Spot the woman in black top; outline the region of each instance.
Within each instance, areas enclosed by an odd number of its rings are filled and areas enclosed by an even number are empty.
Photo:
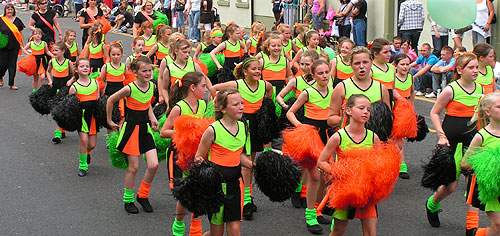
[[[103,13],[101,9],[97,7],[97,3],[96,0],[88,0],[87,4],[87,8],[85,8],[82,12],[80,16],[80,28],[83,29],[82,41],[82,45],[85,45],[86,42],[88,37],[88,29],[92,27],[96,19],[103,16]]]
[[[55,31],[56,29],[59,36],[57,40],[61,41],[63,40],[62,33],[58,22],[57,17],[55,12],[47,8],[48,0],[37,0],[37,6],[38,10],[33,13],[30,19],[28,26],[32,32],[36,28],[42,29],[42,41],[45,41],[49,46],[49,50],[51,50],[51,46],[56,42],[56,36]]]
[[[20,32],[26,27],[21,20],[16,17],[16,11],[14,5],[10,4],[7,4],[4,9],[4,14],[0,20],[0,32],[9,38],[8,42],[6,47],[0,49],[0,87],[3,87],[3,77],[8,69],[9,73],[9,86],[11,90],[15,90],[19,89],[14,85],[14,80],[16,73],[16,69],[18,54],[20,50],[22,42],[22,36]],[[9,24],[12,28],[12,29],[7,25]],[[13,23],[14,27],[12,27]]]
[[[212,25],[214,20],[214,13],[212,10],[212,0],[202,0],[200,4],[201,4],[200,11],[200,18],[199,21],[201,22],[199,23],[204,25],[204,29],[207,30],[211,30]]]
[[[156,17],[153,10],[153,3],[151,0],[148,0],[144,1],[144,4],[140,11],[136,14],[134,18],[133,31],[133,35],[135,38],[138,34],[138,29],[143,22],[147,21],[151,21],[151,24],[156,18]]]

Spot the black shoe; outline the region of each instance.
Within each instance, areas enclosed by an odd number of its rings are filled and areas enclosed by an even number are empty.
[[[148,198],[142,198],[136,197],[137,201],[142,207],[145,212],[153,212],[153,209],[148,200]]]
[[[87,164],[90,164],[91,162],[91,157],[90,152],[87,156]]]
[[[61,135],[61,139],[62,139],[66,138],[66,134],[64,131]]]
[[[302,209],[303,208],[307,208],[307,202],[306,198],[301,198]]]
[[[477,228],[472,228],[474,229],[466,229],[466,236],[475,236],[477,231]]]
[[[252,199],[250,203],[248,203],[252,205],[251,206],[252,212],[256,212],[257,211],[257,207],[254,203],[253,198],[252,196]]]
[[[125,203],[124,206],[126,212],[130,214],[136,214],[140,211],[138,209],[133,202],[129,202],[131,203]]]
[[[323,232],[322,227],[321,229],[320,225],[309,225],[306,223],[307,230],[313,234],[322,234]]]
[[[324,215],[332,216],[335,210],[334,209],[329,207],[326,204],[321,212],[323,216]]]
[[[427,217],[428,221],[432,227],[440,227],[440,223],[439,216],[438,214],[443,210],[439,209],[439,210],[435,212],[431,212],[427,207],[427,201],[425,206],[427,214]]]
[[[78,174],[78,176],[83,177],[87,175],[87,171],[83,170],[84,169],[79,169]]]
[[[52,140],[52,141],[54,144],[58,144],[61,143],[61,138],[57,137],[54,137]]]
[[[322,216],[318,216],[317,219],[318,223],[321,224],[331,224],[332,221],[327,219],[326,218]]]
[[[300,196],[300,192],[296,192],[292,194],[291,199],[292,206],[296,208],[301,208],[302,206],[302,204]]]
[[[248,204],[244,205],[243,210],[243,216],[245,220],[251,220],[253,217],[253,211],[251,203],[246,203]]]
[[[404,179],[409,179],[409,176],[407,172],[400,172],[399,174],[399,178]]]

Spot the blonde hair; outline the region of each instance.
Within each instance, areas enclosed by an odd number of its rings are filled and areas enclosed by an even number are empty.
[[[266,30],[266,29],[265,25],[259,22],[254,22],[252,25],[250,32],[250,36],[253,37],[258,35],[262,32],[265,32]]]
[[[472,60],[477,60],[477,56],[473,54],[466,54],[459,56],[456,60],[455,64],[455,68],[453,72],[453,77],[452,81],[455,81],[461,78],[461,76],[458,72],[458,68],[462,69],[466,67]]]
[[[483,127],[483,128],[490,123],[490,120],[488,116],[485,111],[491,109],[493,105],[493,102],[499,100],[500,98],[500,93],[498,92],[493,92],[495,93],[490,93],[482,97],[477,105],[476,105],[474,114],[470,121],[470,125],[471,124],[477,121],[479,122],[479,127]]]
[[[170,55],[174,55],[174,49],[173,51],[174,46],[178,40],[182,40],[185,39],[184,35],[178,32],[175,32],[171,34],[168,40],[169,53]]]
[[[151,4],[153,8],[155,4],[154,4],[152,0],[145,0],[142,2],[143,4],[142,8],[141,6],[141,11],[144,11],[147,4],[147,3],[151,3]]]
[[[350,65],[352,65],[354,56],[359,54],[363,54],[363,53],[368,55],[371,61],[372,59],[371,54],[370,50],[369,50],[365,47],[359,46],[357,46],[353,48],[350,54],[350,58],[349,61]]]

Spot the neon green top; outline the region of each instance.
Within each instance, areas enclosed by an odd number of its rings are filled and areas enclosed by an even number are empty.
[[[342,128],[337,131],[337,132],[340,136],[340,143],[338,147],[338,149],[342,150],[346,150],[350,148],[368,147],[372,147],[374,143],[374,134],[372,130],[366,129],[366,133],[364,139],[360,142],[358,143],[353,140],[345,129],[346,128]]]
[[[93,79],[90,79],[90,81],[89,85],[86,86],[82,85],[77,81],[72,85],[74,86],[77,93],[78,94],[86,95],[90,95],[95,92],[98,88],[97,80]]]
[[[125,72],[125,65],[124,63],[120,63],[120,67],[119,67],[115,69],[111,64],[111,62],[107,62],[109,63],[106,63],[106,73],[112,74],[112,75],[116,76],[120,76],[124,74]]]
[[[407,98],[411,96],[411,91],[407,91],[412,88],[411,87],[413,83],[413,79],[412,75],[408,73],[405,81],[398,80],[400,79],[396,77],[395,82],[395,89],[398,90],[399,94],[402,96]],[[402,92],[399,92],[400,91]]]
[[[237,88],[241,95],[243,99],[244,103],[244,113],[251,114],[252,114],[259,110],[262,104],[262,101],[265,95],[266,91],[266,85],[265,81],[261,80],[258,81],[258,86],[256,90],[254,91],[251,90],[243,79],[241,79],[236,81],[237,85]]]
[[[303,91],[308,88],[313,87],[316,83],[316,81],[315,81],[311,84],[308,83],[305,79],[303,75],[302,75],[295,78],[296,80],[296,89],[300,91]],[[298,95],[297,96],[298,98]]]
[[[63,72],[65,70],[69,69],[69,64],[70,60],[65,58],[64,62],[61,64],[58,63],[56,58],[51,58],[52,68],[58,72]],[[69,75],[69,70],[68,72],[68,77]]]
[[[158,47],[158,51],[165,54],[169,54],[169,48],[165,46],[160,42],[157,43]]]
[[[305,48],[304,44],[297,38],[293,39],[295,40],[295,44],[298,49],[299,50]]]
[[[30,47],[32,50],[39,51],[44,49],[46,45],[45,41],[40,41],[42,42],[38,45],[36,45],[34,41],[31,41],[30,43]]]
[[[145,104],[151,101],[152,97],[153,97],[154,87],[154,83],[150,81],[149,82],[149,87],[147,91],[145,92],[141,91],[134,82],[133,82],[128,85],[130,88],[130,93],[129,97],[130,97],[136,100],[141,103]]]
[[[69,49],[70,54],[72,54],[77,51],[78,47],[77,48],[77,43],[75,42],[74,41],[72,45]]]
[[[293,43],[292,45],[292,40],[290,39],[289,38],[288,43],[285,47],[285,45],[283,45],[283,50],[284,54],[285,52],[289,54],[291,56],[292,49]]]
[[[352,67],[350,65],[346,65],[343,60],[341,56],[342,55],[337,55],[336,58],[336,70],[339,71],[340,71],[347,75],[353,73]],[[339,73],[337,73],[337,77],[339,77]]]
[[[262,53],[263,62],[263,66],[262,70],[266,69],[275,72],[281,72],[282,70],[287,68],[287,60],[282,54],[276,63],[271,62],[270,60],[271,60],[269,56],[268,55],[264,53],[263,55]],[[285,80],[285,78],[280,78],[283,80]]]
[[[473,92],[469,93],[463,89],[461,85],[456,81],[449,83],[449,85],[452,89],[453,93],[453,97],[451,101],[446,105],[445,110],[445,114],[448,115],[458,117],[471,117],[474,115],[474,111],[475,107],[482,96],[484,91],[482,86],[478,83],[474,82],[475,88]]]
[[[381,83],[377,81],[372,80],[372,83],[368,89],[364,90],[360,89],[353,81],[352,78],[340,82],[344,84],[345,91],[345,95],[344,102],[348,100],[351,96],[355,94],[362,94],[368,97],[371,103],[374,103],[378,101],[382,100],[382,90]]]
[[[180,109],[180,115],[192,115],[202,117],[205,113],[207,105],[206,102],[202,99],[198,99],[198,106],[196,112],[192,110],[191,106],[184,100],[181,100],[176,103],[176,107],[177,105]]]
[[[207,45],[205,43],[201,42],[200,41],[201,48],[202,53],[206,47],[207,49]]]
[[[385,85],[387,89],[394,89],[395,70],[393,66],[388,63],[386,63],[386,64],[388,68],[385,72],[380,68],[374,64],[373,64],[371,68],[372,74],[372,78],[377,81]]]
[[[140,36],[144,39],[145,43],[145,47],[148,48],[149,46],[149,48],[154,45],[157,41],[156,39],[156,35],[153,34],[149,39],[147,39],[143,36]]]
[[[493,75],[493,70],[490,66],[486,66],[486,74],[483,74],[479,72],[477,77],[475,81],[476,82],[482,85],[488,85],[492,83],[493,81],[494,73]]]
[[[89,48],[90,54],[96,54],[103,50],[103,48],[102,48],[104,44],[104,42],[101,42],[101,43],[94,47],[92,42],[89,44]]]
[[[307,88],[302,92],[307,92],[308,98],[304,106],[304,116],[311,119],[320,120],[326,120],[328,117],[328,112],[331,100],[332,92],[333,88],[327,85],[327,93],[324,97],[315,87]]]
[[[246,131],[245,125],[242,121],[237,121],[238,128],[238,132],[234,135],[229,132],[219,120],[210,125],[214,130],[214,141],[209,150],[208,155],[208,160],[216,164],[223,166],[232,167],[240,165],[240,152],[245,146],[249,147],[249,138]],[[249,150],[247,147],[247,155]]]
[[[188,60],[185,65],[184,68],[181,68],[176,64],[174,62],[167,65],[170,75],[171,78],[175,78],[181,79],[186,73],[195,71],[195,66],[193,61],[189,60]],[[173,80],[175,83],[175,79]]]
[[[484,128],[483,128],[477,132],[482,136],[483,141],[480,146],[485,147],[496,147],[500,146],[500,137],[498,136],[496,136]]]

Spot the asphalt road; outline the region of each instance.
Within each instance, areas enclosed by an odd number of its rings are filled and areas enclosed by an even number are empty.
[[[83,178],[77,176],[78,160],[77,156],[78,138],[76,133],[69,133],[62,143],[57,145],[52,144],[54,124],[50,117],[41,116],[30,107],[28,97],[31,91],[31,79],[18,72],[16,81],[19,91],[10,91],[7,85],[0,89],[0,208],[3,212],[0,216],[0,235],[170,235],[175,211],[175,202],[168,187],[165,162],[160,163],[160,168],[151,187],[150,201],[155,211],[151,213],[140,212],[136,215],[127,215],[123,208],[122,198],[124,182],[124,171],[114,168],[110,164],[105,143],[105,131],[98,134],[98,141],[87,176]],[[426,161],[437,141],[435,133],[430,133],[423,142],[406,144],[405,148],[410,180],[398,180],[391,196],[379,205],[378,235],[406,235],[410,236],[433,235],[463,235],[465,230],[465,216],[466,210],[464,202],[465,183],[463,177],[456,192],[442,203],[441,228],[433,228],[427,223],[424,203],[432,192],[419,186],[419,181],[423,172],[421,167]],[[289,201],[282,203],[272,203],[255,188],[255,204],[259,207],[252,221],[242,221],[242,235],[310,235],[305,227],[304,210],[293,208]],[[107,35],[108,41],[122,40],[125,50],[125,55],[130,55],[131,37],[120,34],[111,33]],[[72,18],[59,18],[62,30],[70,28],[77,30],[77,41],[80,42],[81,31]],[[432,100],[416,100],[417,112],[425,115],[429,124],[428,114],[432,106]],[[350,222],[346,235],[361,235],[361,227],[358,219]],[[136,179],[136,192],[146,166],[141,161],[139,173]],[[18,15],[27,26],[31,13],[18,11]],[[486,215],[481,213],[481,225],[485,227],[488,223]],[[205,232],[209,227],[205,217],[202,224]],[[23,33],[26,39],[32,33],[26,28]],[[322,225],[326,235],[330,226]]]

